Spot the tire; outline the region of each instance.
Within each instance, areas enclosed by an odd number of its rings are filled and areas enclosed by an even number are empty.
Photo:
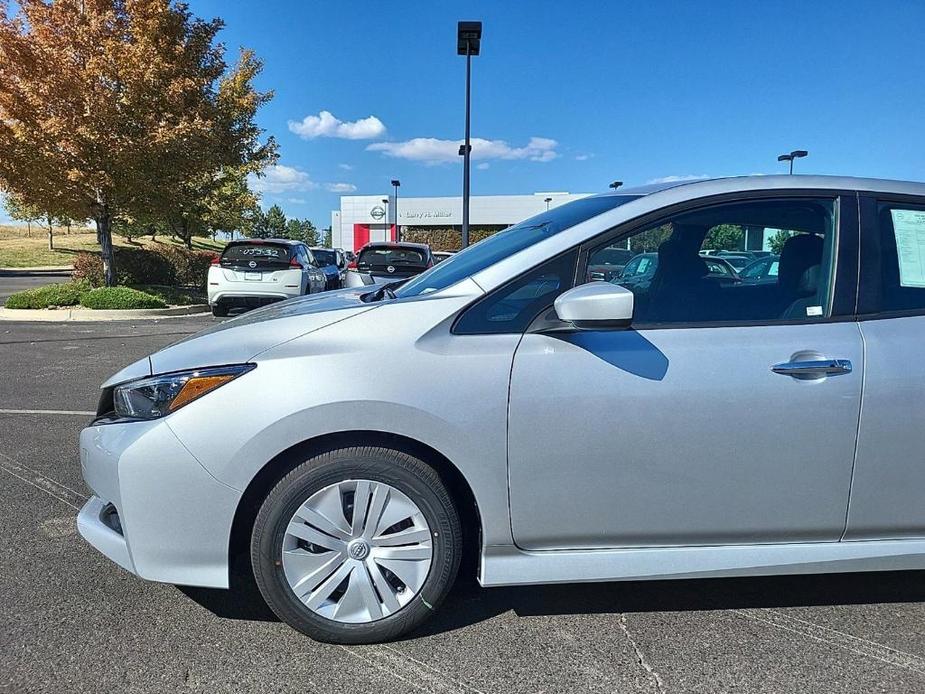
[[[419,626],[437,609],[454,583],[462,555],[462,537],[459,517],[451,498],[437,473],[423,462],[405,453],[378,447],[354,447],[331,451],[304,461],[279,481],[266,497],[255,519],[251,540],[251,557],[255,580],[267,604],[282,621],[317,641],[341,644],[365,644],[393,640]],[[340,525],[350,529],[360,492],[368,501],[363,518],[369,518],[369,544],[363,557],[355,558],[353,552],[362,553],[367,535],[352,534],[339,549],[328,549],[294,537],[291,531],[296,526],[300,538],[303,524],[314,537],[321,537],[333,547],[338,540],[321,534],[299,515],[314,504],[327,504],[321,523],[337,514],[326,509],[341,508]],[[299,578],[294,571],[287,576],[292,556],[320,567]],[[404,539],[388,541],[389,533],[414,533],[421,543],[409,546]],[[395,562],[394,550],[414,550],[416,561]],[[376,527],[401,516],[408,508],[418,511],[386,529]],[[378,496],[385,490],[387,501],[373,521]],[[429,568],[420,557],[428,544],[430,549]],[[299,586],[309,586],[300,598],[295,591]],[[357,602],[357,596],[370,596],[363,603]],[[318,598],[337,585],[327,598]],[[387,563],[398,573],[381,568]],[[320,599],[324,604],[308,606]]]
[[[227,317],[229,312],[227,307],[219,304],[211,305],[211,311],[213,316],[218,317]]]

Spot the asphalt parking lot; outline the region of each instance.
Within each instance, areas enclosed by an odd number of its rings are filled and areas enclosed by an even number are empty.
[[[213,322],[211,316],[130,323],[0,323],[0,690],[14,692],[464,692],[924,692],[925,680],[925,572],[482,589],[465,580],[424,630],[396,643],[358,648],[316,644],[277,621],[242,578],[231,592],[184,588],[138,581],[92,549],[76,534],[75,515],[87,494],[79,473],[76,436],[96,404],[97,385],[120,367]]]

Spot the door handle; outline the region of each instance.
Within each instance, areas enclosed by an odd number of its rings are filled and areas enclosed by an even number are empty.
[[[770,368],[775,373],[795,377],[812,378],[851,373],[852,369],[852,361],[845,359],[820,359],[818,360],[794,361],[776,364]]]

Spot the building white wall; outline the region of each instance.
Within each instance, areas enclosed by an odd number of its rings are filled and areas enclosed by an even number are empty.
[[[394,198],[390,195],[341,196],[341,211],[332,211],[332,230],[334,246],[353,250],[354,224],[370,225],[370,240],[383,240],[389,221],[394,219]],[[488,196],[474,196],[470,198],[470,225],[512,225],[546,210],[545,198],[550,197],[550,208],[585,197],[590,194],[573,194],[556,192],[525,195]],[[398,216],[400,227],[432,226],[436,227],[459,226],[462,222],[462,197],[407,198],[398,196]],[[386,217],[377,219],[373,213],[386,212]]]

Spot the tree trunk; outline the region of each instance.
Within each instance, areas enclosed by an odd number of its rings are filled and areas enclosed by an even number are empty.
[[[101,257],[103,265],[105,286],[114,286],[116,283],[116,278],[113,248],[111,230],[111,216],[105,207],[95,219],[98,238],[100,239],[101,253]]]
[[[54,250],[53,241],[53,228],[51,215],[47,216],[48,226],[48,250]]]
[[[27,236],[31,238],[31,220],[27,220]]]
[[[192,250],[192,233],[189,222],[188,220],[184,219],[182,223],[182,229],[183,239],[188,250]]]

